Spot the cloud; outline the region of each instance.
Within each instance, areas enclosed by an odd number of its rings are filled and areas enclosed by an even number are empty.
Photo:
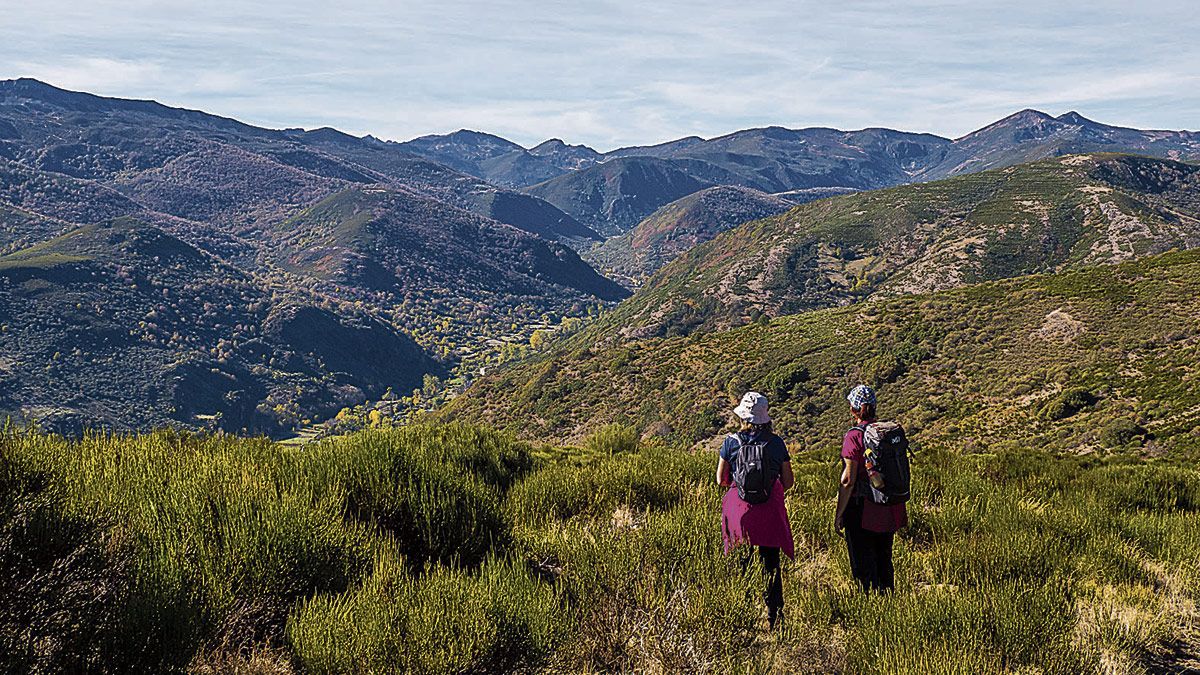
[[[162,86],[167,78],[166,70],[160,63],[124,60],[101,57],[87,57],[63,62],[42,62],[20,61],[13,63],[14,73],[53,83],[57,86],[69,89],[81,89],[101,91],[154,89]]]
[[[307,0],[262,0],[258,2],[153,0],[43,0],[9,7],[0,30],[0,77],[31,75],[65,87],[199,108],[269,126],[336,126],[355,133],[400,139],[464,127],[501,133],[527,145],[555,136],[600,147],[652,143],[691,134],[711,136],[750,126],[882,126],[959,135],[1023,107],[1073,108],[1104,121],[1160,128],[1193,127],[1200,111],[1200,88],[1192,65],[1200,60],[1200,15],[1188,0],[1165,0],[1133,6],[1116,0],[1016,0],[1000,4],[945,0],[745,1],[738,3],[709,0],[581,0],[565,5],[512,0],[358,0],[336,3]]]

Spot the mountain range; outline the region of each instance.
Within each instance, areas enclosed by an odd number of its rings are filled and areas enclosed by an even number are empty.
[[[735,327],[752,321],[860,301],[871,296],[924,293],[982,281],[1116,262],[1172,249],[1200,247],[1200,165],[1126,155],[1095,154],[1056,158],[937,181],[816,200],[775,216],[742,225],[688,251],[662,269],[640,291],[592,327],[592,339],[678,334]]]
[[[1094,122],[1073,111],[1055,117],[1039,111],[1023,110],[957,139],[885,129],[847,131],[825,128],[794,129],[771,127],[745,130],[710,139],[692,136],[652,146],[628,147],[591,155],[573,171],[565,170],[536,184],[514,182],[510,184],[542,198],[606,235],[627,231],[658,208],[684,195],[715,185],[737,185],[772,194],[817,187],[865,190],[939,179],[1063,155],[1092,152],[1124,152],[1177,160],[1200,160],[1200,133],[1183,131],[1144,131]],[[459,132],[451,135],[418,139],[425,147],[454,148],[464,158],[496,147],[496,137]],[[458,165],[475,176],[487,177],[485,172]],[[435,160],[446,155],[414,151]],[[510,143],[509,153],[524,150]]]
[[[948,289],[960,284],[1116,261],[1195,245],[1195,159],[1200,158],[1200,134],[1099,125],[1073,112],[1056,117],[1025,110],[957,140],[902,131],[765,128],[603,152],[553,138],[529,149],[495,135],[466,131],[396,142],[324,128],[271,130],[197,111],[68,91],[32,79],[0,81],[0,412],[70,430],[96,424],[117,430],[172,424],[278,434],[367,400],[418,388],[432,376],[464,382],[500,354],[569,318],[603,314],[600,320],[565,344],[610,344],[653,336],[706,332],[873,297]],[[1102,150],[1159,157],[1093,154]]]
[[[9,299],[0,321],[7,325],[4,371],[12,382],[1,408],[22,418],[82,419],[113,428],[146,427],[169,422],[204,426],[214,419],[223,428],[273,433],[395,389],[410,392],[428,375],[445,375],[461,351],[506,335],[528,336],[530,326],[620,299],[628,292],[591,269],[564,241],[599,237],[545,201],[495,186],[370,138],[355,138],[330,129],[269,131],[200,112],[60,90],[34,80],[0,82],[0,244]],[[125,278],[164,279],[163,256],[137,256],[122,248],[123,239],[93,233],[136,221],[138,237],[175,242],[193,253],[174,259],[182,284],[199,290],[183,306],[214,315],[197,343],[160,338],[193,331],[196,312],[156,310],[140,292],[126,298],[119,289]],[[131,321],[154,312],[159,359],[138,358],[136,368],[102,370],[148,347],[135,339],[112,342],[103,356],[78,345],[94,322],[56,332],[46,328],[63,301],[82,293],[85,307],[110,294],[125,304],[96,315],[106,321]],[[245,361],[224,346],[254,340],[246,325],[293,325],[268,318],[293,315],[322,328],[277,341]],[[82,381],[102,381],[114,391],[79,408],[79,385],[46,369],[54,354],[76,354],[72,369]],[[215,380],[204,385],[220,395],[170,395],[167,384],[181,368]],[[353,344],[360,354],[405,354],[380,374],[380,364],[334,355]],[[366,342],[337,328],[344,324],[379,334]],[[79,241],[88,241],[86,257],[68,251]],[[382,353],[364,348],[377,341]]]

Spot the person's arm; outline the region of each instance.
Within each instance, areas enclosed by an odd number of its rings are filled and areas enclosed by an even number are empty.
[[[724,487],[731,485],[730,470],[729,463],[724,457],[720,457],[717,468],[716,476],[718,485]]]
[[[795,481],[794,475],[790,461],[784,461],[781,466],[780,477],[781,485],[786,492],[788,490],[794,485]]]
[[[850,459],[843,458],[844,467],[840,477],[837,508],[835,518],[835,526],[837,530],[843,529],[844,525],[843,520],[844,512],[851,496],[857,477],[857,461]]]

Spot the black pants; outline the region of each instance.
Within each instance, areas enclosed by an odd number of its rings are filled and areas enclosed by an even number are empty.
[[[781,550],[777,547],[766,547],[758,546],[758,552],[767,581],[766,590],[764,594],[764,600],[772,619],[784,605],[781,569]],[[743,559],[743,566],[749,565],[752,553]]]
[[[892,557],[894,533],[878,533],[862,529],[863,505],[861,501],[853,501],[847,506],[843,516],[843,520],[852,573],[864,590],[889,591],[894,588],[894,567]]]

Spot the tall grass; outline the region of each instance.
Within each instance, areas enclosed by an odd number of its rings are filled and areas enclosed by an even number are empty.
[[[509,562],[489,560],[473,573],[437,565],[419,576],[411,575],[395,556],[382,556],[361,585],[342,594],[317,596],[298,606],[288,624],[288,639],[305,671],[321,673],[481,672],[541,664],[560,632],[553,590],[535,580],[530,573]]]
[[[9,429],[0,433],[0,560],[6,571],[0,608],[0,671],[179,672],[221,662],[228,671],[265,662],[278,669],[325,673],[474,672],[510,670],[924,673],[929,672],[1139,672],[1192,648],[1200,589],[1200,472],[1160,462],[1105,464],[1017,450],[987,456],[925,451],[914,457],[915,491],[909,526],[896,540],[897,590],[889,596],[863,596],[851,582],[844,542],[831,526],[836,474],[835,451],[792,448],[796,485],[787,497],[798,557],[784,564],[787,619],[782,630],[767,631],[761,570],[746,550],[724,555],[718,529],[721,492],[712,482],[713,455],[639,442],[627,429],[607,428],[576,450],[537,450],[495,431],[466,426],[420,426],[370,431],[297,450],[259,440],[158,433],[136,436],[92,435],[77,442]]]

